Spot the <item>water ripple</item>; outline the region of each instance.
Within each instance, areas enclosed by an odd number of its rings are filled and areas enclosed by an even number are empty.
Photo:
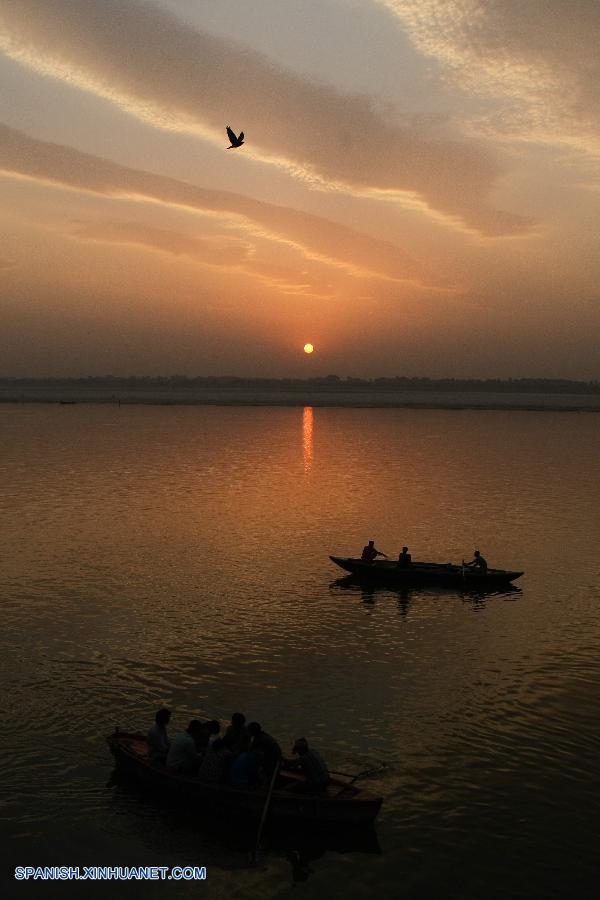
[[[302,410],[132,409],[116,421],[114,409],[77,407],[71,418],[17,407],[0,410],[6,423],[1,461],[5,477],[2,591],[4,622],[0,667],[6,740],[0,752],[4,834],[15,841],[56,850],[59,832],[81,854],[90,846],[109,857],[121,840],[134,857],[151,850],[156,861],[190,853],[190,833],[161,817],[157,809],[109,783],[112,766],[103,738],[117,726],[147,728],[158,705],[172,706],[174,732],[194,716],[218,716],[224,724],[238,708],[276,734],[286,750],[303,733],[320,746],[333,768],[356,773],[383,761],[387,768],[364,784],[385,796],[379,831],[384,854],[366,865],[351,856],[314,863],[352,897],[375,884],[380,897],[397,897],[399,877],[407,897],[587,898],[585,879],[592,877],[598,836],[600,629],[597,500],[598,431],[585,419],[536,414],[317,410],[312,418],[310,467],[306,465]],[[422,557],[458,559],[480,544],[489,558],[526,569],[521,591],[478,597],[433,589],[397,590],[341,584],[327,557],[330,551],[351,552],[371,536],[390,554],[405,540]],[[285,884],[279,862],[273,862],[258,886]],[[244,879],[219,883],[215,896],[250,890]],[[206,854],[226,868],[227,853],[207,841]]]

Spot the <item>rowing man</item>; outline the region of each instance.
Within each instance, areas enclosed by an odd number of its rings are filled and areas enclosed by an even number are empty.
[[[487,572],[488,566],[486,559],[482,556],[479,550],[474,550],[474,559],[470,562],[462,564],[466,567],[478,568],[483,573]]]
[[[385,553],[377,550],[374,546],[374,541],[372,540],[363,548],[361,556],[361,560],[367,562],[373,562],[377,556],[388,557]]]
[[[293,769],[297,768],[301,770],[306,778],[304,782],[294,784],[293,791],[300,793],[319,793],[325,791],[329,782],[329,773],[326,763],[318,752],[308,746],[307,738],[300,738],[295,741],[292,751],[298,757],[297,761],[286,760],[286,767]]]

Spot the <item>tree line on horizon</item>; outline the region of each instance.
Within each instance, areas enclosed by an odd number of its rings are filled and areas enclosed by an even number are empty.
[[[396,391],[411,390],[415,391],[489,392],[584,393],[600,393],[600,380],[585,381],[551,378],[491,378],[483,379],[411,377],[405,376],[366,378],[332,375],[303,378],[251,378],[239,376],[191,376],[175,374],[160,376],[141,375],[119,376],[114,375],[70,377],[22,377],[0,376],[0,384],[12,387],[24,386],[75,387],[105,388],[113,391],[120,388],[234,389],[290,390],[355,390]]]

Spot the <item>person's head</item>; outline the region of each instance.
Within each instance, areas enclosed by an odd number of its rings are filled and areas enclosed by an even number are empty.
[[[262,732],[261,725],[257,722],[253,722],[248,725],[248,732],[250,736],[254,738],[259,736]]]
[[[199,720],[191,720],[188,725],[187,731],[193,739],[202,738],[205,731],[204,727],[204,723]]]
[[[292,749],[292,753],[302,756],[308,752],[309,748],[307,740],[303,737],[297,739],[294,744]]]
[[[474,552],[474,556],[477,557],[481,556],[480,555],[480,551],[476,549]]]
[[[369,547],[373,547],[374,545],[374,540],[369,540],[368,545]]]
[[[231,720],[231,724],[234,728],[239,729],[243,728],[246,722],[246,718],[244,714],[239,712],[237,712],[232,715]]]
[[[155,715],[155,723],[161,727],[166,727],[169,723],[171,716],[171,710],[165,707],[158,710]]]
[[[402,552],[404,553],[408,552],[408,548],[409,547],[405,546],[402,548]]]
[[[209,720],[205,725],[206,730],[210,735],[214,735],[219,734],[220,730],[220,724],[218,720]]]

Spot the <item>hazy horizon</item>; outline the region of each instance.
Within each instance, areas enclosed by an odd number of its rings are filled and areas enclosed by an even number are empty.
[[[191,0],[102,0],[0,0],[0,120],[2,365],[6,372],[34,377],[173,372],[286,378],[341,372],[357,377],[394,377],[398,371],[427,371],[432,378],[537,378],[598,379],[600,142],[598,98],[600,10],[598,3],[524,0],[268,0],[199,4]],[[241,149],[227,150],[226,124],[247,136]]]
[[[205,374],[162,373],[158,374],[134,373],[123,375],[106,373],[99,375],[88,374],[68,376],[47,375],[43,376],[22,376],[0,373],[0,383],[24,382],[43,383],[84,382],[102,383],[119,382],[152,382],[169,384],[203,382],[216,383],[224,385],[230,382],[251,384],[263,382],[275,384],[325,385],[329,387],[373,387],[410,385],[411,389],[428,388],[438,388],[443,385],[472,386],[481,389],[488,387],[512,388],[516,390],[533,390],[539,388],[550,390],[570,387],[577,388],[589,387],[595,391],[600,389],[600,381],[596,379],[581,380],[557,378],[538,378],[523,376],[503,378],[459,378],[452,376],[435,378],[425,375],[366,376],[340,375],[332,373],[298,377],[293,376],[269,377],[261,375]]]

